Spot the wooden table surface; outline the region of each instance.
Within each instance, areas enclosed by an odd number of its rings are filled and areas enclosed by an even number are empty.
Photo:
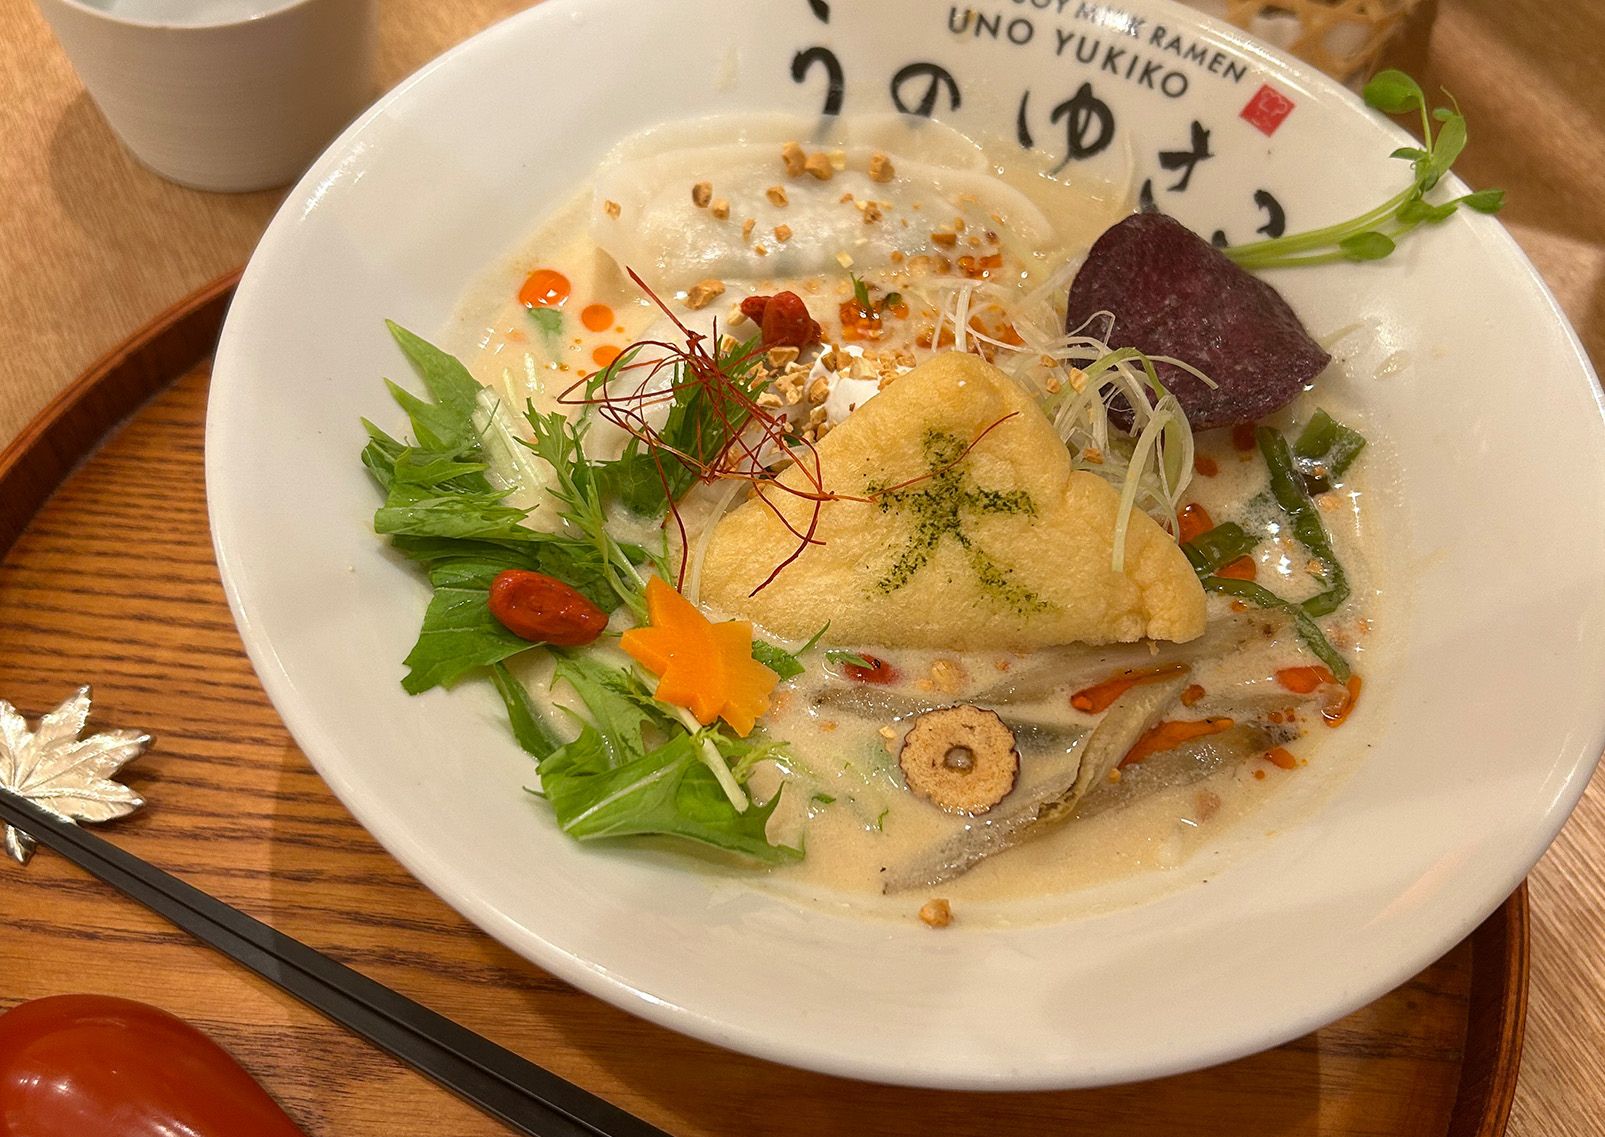
[[[170,185],[145,171],[122,149],[86,95],[38,12],[27,0],[0,0],[0,446],[14,436],[38,409],[92,360],[196,287],[243,262],[278,204],[279,192],[210,196]],[[1510,192],[1504,219],[1553,289],[1596,362],[1605,361],[1605,199],[1597,192],[1605,165],[1605,88],[1595,72],[1605,55],[1605,5],[1589,0],[1438,0],[1422,9],[1389,60],[1456,94],[1477,134],[1460,168],[1474,185],[1504,185]],[[1584,1137],[1605,1132],[1605,892],[1597,866],[1605,859],[1605,783],[1597,777],[1563,834],[1532,875],[1532,983],[1525,1056],[1510,1131],[1514,1137]],[[385,0],[379,5],[378,84],[387,87],[451,44],[524,5],[515,0]],[[492,985],[506,954],[485,948],[485,972],[457,978],[468,989],[481,980]],[[622,1029],[628,1020],[614,1014],[590,1023],[592,1036]],[[8,913],[2,913],[0,938],[29,935]],[[405,875],[373,866],[386,879]]]

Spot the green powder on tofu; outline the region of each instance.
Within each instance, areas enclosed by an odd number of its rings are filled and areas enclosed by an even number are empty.
[[[1050,606],[1033,591],[1016,581],[1013,568],[1000,563],[973,542],[963,525],[965,515],[979,513],[1036,515],[1036,507],[1029,494],[1022,491],[1003,491],[976,486],[968,475],[963,462],[967,446],[959,437],[928,428],[922,438],[929,473],[914,484],[892,489],[872,483],[867,489],[884,514],[898,513],[911,521],[910,539],[875,585],[876,591],[886,595],[902,587],[929,561],[945,537],[951,536],[966,553],[967,560],[986,595],[1017,614],[1044,611]]]

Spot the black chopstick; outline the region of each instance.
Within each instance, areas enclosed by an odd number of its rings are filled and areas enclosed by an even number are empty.
[[[13,825],[204,942],[241,963],[330,1018],[362,1036],[521,1133],[537,1137],[666,1137],[663,1131],[571,1083],[176,878],[74,824],[56,818],[21,797],[0,788],[0,821]]]

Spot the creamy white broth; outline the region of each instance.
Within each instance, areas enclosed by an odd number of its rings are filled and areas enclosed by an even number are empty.
[[[1386,660],[1375,649],[1391,621],[1372,561],[1385,546],[1385,505],[1370,488],[1386,451],[1336,362],[1313,394],[1303,396],[1271,423],[1291,430],[1319,405],[1365,432],[1369,447],[1340,489],[1320,497],[1324,518],[1354,591],[1349,601],[1323,625],[1367,683],[1349,726],[1329,731],[1312,705],[1297,715],[1304,735],[1286,745],[1301,763],[1290,771],[1258,759],[1231,765],[1202,782],[1160,790],[1127,806],[1063,825],[933,888],[882,895],[880,869],[968,823],[913,796],[903,785],[895,754],[907,722],[859,716],[820,701],[828,666],[815,652],[804,675],[781,685],[761,729],[792,744],[797,756],[784,803],[770,825],[773,839],[803,842],[808,855],[797,864],[739,872],[794,899],[907,917],[931,894],[951,898],[961,918],[1008,922],[1125,903],[1200,879],[1307,812],[1360,760],[1368,725],[1381,714]],[[583,189],[464,297],[453,345],[475,376],[514,408],[565,409],[558,396],[601,366],[598,349],[621,348],[644,336],[662,336],[666,320],[591,237],[600,198]],[[829,343],[857,352],[928,357],[939,288],[963,277],[958,255],[1000,256],[1004,263],[993,279],[1017,280],[1022,292],[1038,285],[1057,267],[1077,263],[1092,239],[1131,207],[1123,188],[1069,185],[987,161],[985,170],[1051,220],[1055,239],[1032,248],[986,237],[1005,225],[988,217],[966,222],[954,245],[875,266],[852,265],[877,295],[900,291],[910,307],[879,342],[845,341],[837,307],[853,295],[847,268],[799,277],[757,275],[725,282],[725,292],[703,309],[687,308],[687,286],[659,293],[688,328],[711,333],[714,318],[735,337],[753,334],[734,311],[741,298],[791,289],[803,296]],[[1258,453],[1237,451],[1225,430],[1199,435],[1198,450],[1219,472],[1194,478],[1188,497],[1220,521],[1237,520],[1247,528],[1263,514],[1266,474]],[[945,653],[840,644],[890,660],[910,679],[900,689],[935,706],[964,702],[971,684],[949,682],[954,669],[978,681],[1019,661],[1003,652]],[[1274,669],[1315,663],[1288,631],[1261,649],[1197,666],[1190,680],[1206,690],[1197,710],[1223,714],[1232,690],[1275,699]],[[1284,536],[1265,540],[1254,553],[1259,582],[1294,600],[1318,591],[1322,584],[1305,570],[1310,556]],[[571,285],[561,335],[547,335],[518,298],[520,283],[538,266],[559,270]],[[1089,727],[1098,720],[1071,709],[1067,687],[1021,708],[1034,722]],[[842,420],[878,385],[875,379],[846,378],[825,405],[829,423]],[[550,707],[578,705],[561,690],[549,691],[549,667],[536,661],[519,670],[534,695]],[[683,510],[694,543],[718,495],[699,488]],[[919,201],[920,225],[935,212],[948,229],[971,202]],[[539,487],[523,487],[516,504],[537,506],[531,524],[550,523],[554,516]],[[614,455],[625,437],[604,427],[593,430],[593,456]],[[591,304],[606,304],[615,317],[598,331],[575,318]],[[780,770],[766,769],[754,777],[759,797],[780,784]],[[1231,601],[1211,596],[1211,617],[1230,615]],[[785,135],[785,128],[765,119],[761,137]],[[703,858],[713,871],[725,871],[719,858]]]

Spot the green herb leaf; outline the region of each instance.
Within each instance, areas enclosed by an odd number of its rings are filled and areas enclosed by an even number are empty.
[[[563,332],[564,324],[562,312],[557,308],[527,308],[530,316],[548,342],[548,346],[559,346]]]
[[[1493,212],[1503,200],[1502,190],[1483,191],[1450,202],[1432,203],[1425,200],[1463,152],[1468,138],[1466,121],[1457,109],[1438,107],[1429,114],[1420,86],[1404,72],[1388,69],[1375,76],[1365,88],[1366,103],[1389,114],[1420,113],[1422,145],[1396,148],[1390,156],[1409,160],[1413,166],[1411,183],[1376,207],[1352,219],[1316,229],[1231,247],[1223,251],[1238,265],[1248,270],[1382,259],[1392,253],[1401,237],[1420,225],[1440,222],[1453,214],[1460,201],[1484,212]]]
[[[1468,207],[1476,211],[1487,214],[1497,213],[1503,207],[1505,196],[1505,191],[1501,189],[1489,189],[1476,191],[1463,196],[1460,201]]]
[[[781,797],[778,793],[768,803],[737,813],[707,766],[698,757],[699,740],[684,732],[630,762],[616,766],[609,765],[604,742],[594,728],[586,726],[578,739],[553,753],[539,765],[542,786],[563,831],[581,841],[648,834],[679,837],[771,863],[799,859],[802,851],[769,844],[765,828]]]
[[[491,670],[492,682],[504,702],[513,734],[523,749],[538,760],[547,758],[563,744],[547,724],[526,688],[503,663],[496,663]]]
[[[784,681],[803,673],[805,669],[799,658],[814,648],[830,626],[828,621],[794,653],[765,641],[754,639],[751,653],[753,658],[771,669]]]
[[[617,598],[629,606],[638,619],[645,619],[644,581],[635,568],[630,553],[608,530],[606,514],[594,464],[585,456],[583,448],[584,420],[574,424],[555,411],[543,416],[531,407],[527,416],[535,438],[527,446],[552,467],[557,484],[548,488],[560,504],[560,514],[573,532],[575,543],[588,545],[594,553],[594,561]]]
[[[765,761],[773,761],[787,771],[794,760],[794,755],[788,742],[769,738],[760,730],[746,738],[740,738],[726,732],[719,724],[701,731],[700,736],[712,742],[725,760],[737,781],[745,783],[757,765]]]
[[[470,426],[481,386],[455,357],[431,344],[394,322],[386,321],[386,325],[424,383],[435,403],[456,417],[460,423]]]
[[[871,671],[876,670],[876,664],[859,653],[845,650],[833,650],[826,651],[825,656],[826,660],[834,664],[852,666]]]
[[[386,504],[374,516],[374,530],[378,534],[444,538],[517,540],[532,532],[522,525],[526,512],[501,505],[504,495],[500,493],[437,493],[398,482],[393,484]]]
[[[657,432],[662,444],[655,453],[647,453],[638,439],[631,438],[619,460],[594,464],[596,482],[600,492],[642,516],[655,516],[666,511],[669,500],[681,497],[697,479],[697,470],[676,456],[684,453],[700,466],[713,461],[750,420],[746,412],[726,401],[718,402],[702,382],[688,381],[683,367],[678,368],[672,382],[674,395],[663,424]],[[759,358],[757,338],[718,349],[714,364],[726,380],[749,398],[755,398],[768,386],[768,379],[756,379],[755,371]]]
[[[803,673],[805,669],[795,655],[778,646],[762,640],[754,639],[751,651],[752,658],[772,670],[783,681]]]
[[[874,310],[867,286],[864,281],[855,274],[849,273],[855,300],[861,310],[867,312]]]
[[[1438,115],[1441,125],[1427,158],[1420,166],[1418,176],[1420,192],[1430,191],[1451,168],[1462,152],[1468,140],[1467,128],[1464,118],[1456,113],[1446,112]]]
[[[416,694],[438,685],[452,683],[470,671],[502,661],[535,646],[509,632],[490,614],[486,601],[486,590],[478,586],[437,586],[429,603],[417,641],[403,663],[410,669],[401,682],[407,693]]]
[[[404,444],[394,439],[367,419],[361,419],[362,423],[369,436],[369,441],[362,451],[361,460],[381,489],[388,492],[394,478],[394,463],[407,448]]]
[[[1374,231],[1366,231],[1343,238],[1337,245],[1347,259],[1361,261],[1381,259],[1392,253],[1396,246],[1394,241],[1382,233]]]
[[[584,703],[598,732],[609,767],[621,766],[647,754],[645,734],[649,727],[668,732],[685,729],[667,710],[653,700],[631,670],[602,663],[584,652],[558,652],[554,680],[568,683]]]
[[[1416,199],[1401,207],[1396,216],[1400,222],[1411,224],[1426,223],[1438,223],[1455,213],[1458,207],[1459,199],[1453,201],[1437,204],[1429,203],[1421,199]]]
[[[1386,69],[1379,72],[1368,81],[1363,90],[1363,97],[1367,105],[1389,114],[1400,114],[1419,109],[1425,104],[1425,96],[1419,84],[1405,72],[1395,69]]]

